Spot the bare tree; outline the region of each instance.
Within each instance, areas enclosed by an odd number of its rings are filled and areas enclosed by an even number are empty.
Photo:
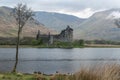
[[[14,9],[14,17],[16,21],[18,28],[17,38],[16,47],[16,59],[12,72],[16,72],[16,70],[18,62],[18,57],[19,49],[20,39],[20,35],[22,31],[23,28],[28,20],[32,18],[33,14],[33,13],[30,8],[26,7],[28,6],[22,4],[18,4]]]

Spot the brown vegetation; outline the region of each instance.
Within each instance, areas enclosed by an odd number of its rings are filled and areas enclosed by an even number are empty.
[[[90,68],[83,68],[78,72],[74,74],[59,74],[59,73],[54,75],[53,78],[52,76],[50,80],[120,80],[120,65],[115,64],[111,65],[107,64],[109,65],[106,65],[98,67],[98,66]]]

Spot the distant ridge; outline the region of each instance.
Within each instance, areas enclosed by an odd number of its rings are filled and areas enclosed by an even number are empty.
[[[73,29],[77,28],[80,24],[81,23],[87,19],[85,19],[79,18],[75,16],[71,15],[64,14],[52,12],[37,11],[35,13],[35,19],[44,24],[46,27],[51,28],[55,30],[59,31],[59,32],[67,27],[67,25],[70,25]]]

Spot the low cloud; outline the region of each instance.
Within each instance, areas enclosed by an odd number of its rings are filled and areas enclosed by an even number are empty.
[[[87,8],[82,10],[77,11],[73,11],[65,10],[56,11],[56,12],[69,14],[70,15],[74,15],[81,18],[87,18],[94,14],[94,13],[98,11],[92,10],[91,8]]]
[[[107,9],[116,8],[120,8],[120,4],[119,6],[120,0],[0,0],[0,6],[8,6],[13,7],[17,4],[20,3],[24,3],[28,5],[30,7],[35,11],[45,11],[54,12],[58,12],[70,14],[74,15],[79,17],[86,18],[90,16],[96,12],[100,10]]]

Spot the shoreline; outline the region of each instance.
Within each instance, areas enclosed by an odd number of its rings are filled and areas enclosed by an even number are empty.
[[[82,46],[76,47],[49,47],[36,45],[35,46],[31,45],[20,45],[19,48],[60,48],[63,49],[61,48],[66,49],[79,48],[120,48],[120,45],[110,45],[106,44],[108,45],[98,44],[85,44],[85,46],[81,47]],[[16,48],[16,45],[0,45],[0,48]]]
[[[99,66],[88,67],[84,67],[82,68],[78,71],[74,73],[61,73],[57,72],[53,74],[46,74],[39,72],[34,72],[33,74],[21,73],[20,72],[14,73],[9,73],[11,72],[5,73],[0,73],[0,80],[119,80],[119,76],[120,72],[117,70],[120,70],[120,65],[118,64],[102,64],[104,65],[99,64],[102,66],[97,65]]]
[[[85,49],[86,47],[89,48],[120,48],[120,45],[113,45],[103,44],[105,45],[101,44],[88,44],[90,45],[85,45]]]

